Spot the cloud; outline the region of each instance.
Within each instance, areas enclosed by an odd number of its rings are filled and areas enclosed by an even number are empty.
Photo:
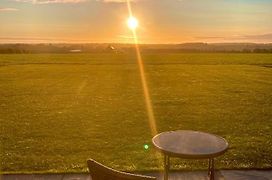
[[[222,39],[225,37],[219,36],[198,36],[194,38],[198,39]]]
[[[128,0],[95,0],[99,2],[110,3],[127,3]],[[139,2],[150,1],[154,1],[155,2],[159,0],[129,0],[129,2],[133,3],[137,2],[135,3]],[[184,2],[184,0],[163,0],[166,1],[171,1]],[[91,1],[93,0],[88,0]]]
[[[62,3],[77,3],[94,1],[108,3],[125,3],[128,1],[126,0],[14,0],[12,1],[20,2],[36,4],[45,4]],[[128,0],[131,2],[135,2],[142,1],[144,0]],[[182,0],[178,0],[176,1],[180,1]]]
[[[97,0],[99,1],[107,3],[125,3],[128,1],[126,0]],[[130,0],[130,2],[133,2],[137,0],[135,0]]]
[[[224,37],[225,36],[203,36],[193,37],[196,39],[204,41],[221,41],[223,42],[228,41],[235,42],[233,41],[243,42],[241,41],[250,42],[259,42],[261,43],[272,42],[272,33],[267,33],[269,34],[250,35],[236,35]]]
[[[246,35],[242,37],[245,38],[250,39],[263,40],[270,40],[271,42],[272,38],[272,33],[270,33],[268,34],[254,35]]]
[[[58,4],[63,3],[78,3],[94,1],[108,3],[125,3],[128,1],[126,0],[14,0],[12,1],[20,2],[36,4],[53,4],[60,3]],[[131,2],[136,2],[143,1],[145,0],[128,0]],[[175,0],[178,1],[184,1],[182,0]]]
[[[0,8],[0,12],[7,12],[14,11],[18,11],[18,9],[14,8]]]
[[[88,0],[14,0],[17,2],[34,3],[32,4],[44,4],[59,3],[76,3],[85,2]]]

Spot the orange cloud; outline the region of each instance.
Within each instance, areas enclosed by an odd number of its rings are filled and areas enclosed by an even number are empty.
[[[127,3],[127,0],[96,0],[98,1],[108,3]],[[128,0],[131,2],[137,2],[142,1],[144,0]]]
[[[88,1],[86,0],[14,0],[17,2],[23,2],[37,4],[43,4],[58,3],[78,3]]]
[[[53,3],[51,4],[56,3],[78,3],[92,1],[96,1],[108,3],[125,3],[128,1],[126,0],[15,0],[13,1],[20,2],[28,3],[39,4],[48,4]],[[141,0],[130,0],[130,2],[136,2]]]
[[[0,12],[7,12],[14,11],[18,11],[18,9],[14,8],[0,8]]]

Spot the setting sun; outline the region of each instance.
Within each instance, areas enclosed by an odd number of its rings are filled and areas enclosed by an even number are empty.
[[[132,30],[135,30],[138,26],[138,20],[134,17],[132,16],[128,18],[127,23],[128,27]]]

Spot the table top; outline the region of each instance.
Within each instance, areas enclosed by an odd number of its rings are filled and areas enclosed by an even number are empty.
[[[222,155],[228,148],[228,144],[225,139],[221,137],[216,135],[203,132],[186,130],[179,130],[177,131],[170,131],[161,133],[153,137],[152,141],[155,147],[157,148],[167,155],[172,156],[192,159],[199,158],[213,158],[217,156]]]

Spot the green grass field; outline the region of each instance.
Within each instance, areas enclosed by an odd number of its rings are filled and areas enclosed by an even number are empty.
[[[152,136],[146,114],[140,78],[135,56],[131,54],[35,54],[23,55],[0,55],[0,109],[1,137],[0,167],[2,173],[61,172],[81,172],[86,171],[86,159],[93,158],[109,166],[120,170],[133,171],[145,171],[162,170],[162,165],[157,152],[152,146],[151,141]],[[192,54],[144,54],[143,58],[145,65],[147,79],[155,114],[158,132],[181,129],[199,130],[217,134],[227,139],[230,145],[229,151],[223,156],[216,159],[216,167],[225,169],[234,168],[272,168],[272,54],[220,54],[198,53]],[[207,161],[192,161],[172,159],[172,169],[206,169]],[[145,144],[151,145],[149,149],[144,148]]]

